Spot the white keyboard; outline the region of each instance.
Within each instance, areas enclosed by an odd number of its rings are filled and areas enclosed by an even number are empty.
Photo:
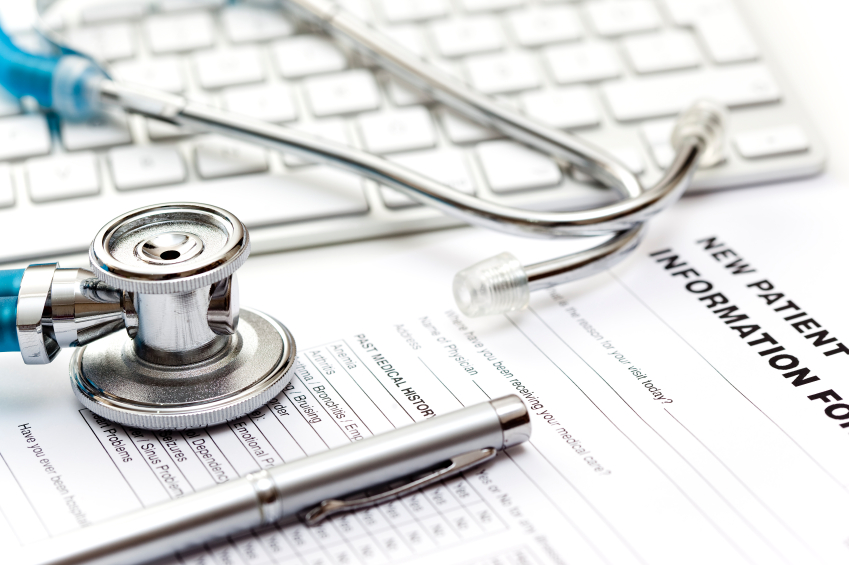
[[[824,166],[825,150],[790,89],[738,7],[729,0],[345,0],[345,7],[409,48],[507,104],[556,127],[567,129],[612,152],[650,184],[673,158],[669,138],[673,116],[698,97],[710,97],[731,107],[730,135],[724,163],[698,174],[694,190],[730,187],[815,174]],[[449,112],[281,12],[221,2],[179,0],[180,10],[149,15],[137,4],[84,8],[65,24],[72,44],[107,61],[114,77],[185,95],[235,112],[294,127],[382,155],[481,198],[534,208],[563,209],[596,205],[611,195],[542,155]],[[144,205],[175,200],[211,203],[232,211],[249,226],[255,251],[272,251],[453,226],[457,222],[374,183],[287,155],[213,136],[199,135],[137,116],[117,114],[86,123],[63,123],[0,97],[0,239],[0,262],[28,260],[84,251],[100,226],[119,214]],[[32,44],[32,36],[22,29],[21,40]]]

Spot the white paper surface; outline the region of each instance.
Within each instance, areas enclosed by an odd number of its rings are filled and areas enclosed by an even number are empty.
[[[335,519],[316,530],[297,525],[251,533],[184,555],[172,562],[234,564],[289,563],[315,564],[426,563],[458,564],[667,563],[840,563],[849,562],[849,425],[848,355],[839,347],[849,336],[844,295],[847,191],[826,179],[689,198],[653,222],[647,242],[614,272],[533,295],[529,311],[493,318],[469,320],[457,315],[449,291],[454,271],[506,249],[530,263],[578,246],[511,238],[470,230],[457,231],[450,241],[353,267],[328,265],[296,274],[275,256],[253,258],[241,272],[242,304],[261,307],[291,327],[299,343],[301,363],[290,388],[273,403],[240,421],[206,431],[155,433],[128,429],[99,420],[76,403],[68,385],[66,356],[47,367],[24,367],[13,353],[0,357],[0,543],[8,557],[21,546],[250,472],[462,407],[508,393],[521,393],[533,412],[533,440],[498,457],[495,462],[410,498]]]

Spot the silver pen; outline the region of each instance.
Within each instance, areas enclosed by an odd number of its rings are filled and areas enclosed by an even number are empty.
[[[520,397],[510,395],[469,407],[292,462],[256,472],[239,479],[25,547],[25,563],[37,565],[128,565],[147,562],[185,550],[199,547],[205,542],[299,514],[307,524],[313,525],[334,514],[380,503],[449,477],[495,457],[497,451],[527,441],[531,431],[529,414]],[[376,494],[355,499],[341,498],[414,475],[407,483]]]

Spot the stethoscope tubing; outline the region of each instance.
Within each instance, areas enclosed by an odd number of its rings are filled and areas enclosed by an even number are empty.
[[[673,161],[655,185],[645,189],[637,176],[604,150],[520,113],[479,92],[416,55],[327,0],[284,0],[280,5],[319,27],[398,77],[461,114],[551,156],[561,163],[582,171],[620,195],[619,201],[586,210],[551,212],[518,209],[461,192],[378,155],[289,128],[221,110],[174,95],[104,78],[98,85],[101,103],[201,132],[215,133],[285,152],[360,175],[404,193],[467,223],[513,235],[549,239],[568,237],[610,235],[609,239],[584,252],[527,266],[531,288],[541,288],[587,276],[612,266],[636,247],[642,235],[644,223],[678,199],[690,183],[709,140],[701,135],[686,135],[679,139]],[[44,11],[53,3],[49,0],[39,0],[39,8]],[[49,39],[60,39],[47,31]]]

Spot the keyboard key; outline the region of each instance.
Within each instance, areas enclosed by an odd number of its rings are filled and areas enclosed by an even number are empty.
[[[633,68],[639,73],[650,73],[695,67],[700,65],[701,59],[698,47],[690,34],[683,31],[669,31],[669,32],[631,37],[624,39],[622,44]]]
[[[380,95],[373,75],[365,69],[357,69],[330,75],[306,78],[304,82],[304,87],[310,107],[315,115],[319,117],[371,110],[377,109],[380,104]]]
[[[719,13],[723,13],[734,9],[731,0],[663,0],[667,10],[675,24],[681,26],[694,26],[702,19],[713,16]]]
[[[151,140],[157,140],[170,139],[192,135],[198,132],[186,127],[178,126],[159,120],[151,118],[145,118],[148,135]],[[215,106],[212,96],[196,93],[188,97],[191,101],[196,102],[210,106]]]
[[[195,68],[201,87],[205,89],[215,89],[227,86],[252,83],[262,81],[265,77],[265,70],[261,61],[259,50],[253,46],[241,46],[223,50],[213,50],[196,53],[193,58]]]
[[[596,103],[589,88],[581,85],[572,87],[526,93],[521,96],[521,104],[524,110],[528,115],[554,127],[567,129],[594,126],[600,125],[600,116]]]
[[[432,147],[437,140],[430,113],[424,108],[419,106],[381,113],[360,115],[357,120],[359,128],[366,150],[370,152],[379,154],[412,150]]]
[[[556,83],[566,84],[604,80],[618,77],[621,73],[621,67],[616,53],[611,45],[604,43],[588,42],[583,44],[555,46],[544,49],[543,54],[544,59]]]
[[[414,87],[391,76],[387,76],[385,87],[390,100],[398,107],[403,107],[430,103],[434,101],[427,95]]]
[[[365,22],[371,23],[374,19],[370,4],[371,4],[370,0],[337,0],[337,4],[341,6],[346,11]]]
[[[499,22],[496,18],[486,15],[482,15],[461,19],[454,19],[437,22],[431,26],[431,33],[440,54],[446,57],[455,57],[500,49],[504,43],[504,36]]]
[[[420,57],[426,56],[426,48],[421,28],[415,25],[404,25],[402,26],[380,27],[379,31]]]
[[[158,146],[137,146],[111,149],[108,153],[108,157],[115,186],[119,190],[128,190],[177,183],[182,182],[186,177],[186,170],[183,160],[174,147]]]
[[[446,109],[440,110],[440,118],[445,132],[448,137],[453,143],[462,144],[471,143],[498,138],[501,135],[495,130],[488,128]]]
[[[82,22],[88,24],[122,20],[130,20],[139,19],[147,13],[149,8],[150,3],[145,0],[125,0],[121,2],[101,3],[90,6],[84,6],[80,8],[80,17]]]
[[[583,36],[583,28],[576,9],[568,6],[553,6],[536,9],[526,8],[510,13],[507,18],[508,25],[519,44],[528,47],[533,47],[550,43],[576,40]]]
[[[675,156],[675,151],[673,147],[669,142],[665,144],[659,144],[650,147],[651,154],[656,164],[660,169],[664,170],[670,166]]]
[[[616,36],[638,32],[650,31],[659,27],[661,22],[660,16],[652,0],[597,0],[589,3],[586,8],[591,22],[596,31],[603,36]]]
[[[329,39],[313,35],[302,35],[276,42],[271,49],[280,73],[284,78],[296,78],[309,75],[344,70],[348,65],[347,60],[343,52]]]
[[[284,175],[266,174],[228,180],[209,181],[199,186],[202,190],[195,196],[196,201],[202,201],[225,207],[249,226],[277,224],[343,216],[364,214],[370,209],[364,193],[362,177],[326,167],[310,167],[288,172]],[[167,192],[180,196],[184,187],[175,187]],[[240,198],[232,197],[238,193]]]
[[[649,146],[664,144],[671,144],[671,138],[675,123],[675,119],[666,119],[645,123],[640,128],[641,135]]]
[[[602,91],[614,116],[622,122],[677,114],[699,98],[712,99],[731,107],[735,107],[774,102],[781,99],[780,89],[768,69],[761,65],[747,65],[696,73],[690,73],[673,76],[654,77],[602,85]]]
[[[475,184],[464,155],[462,151],[457,149],[450,149],[446,150],[432,150],[393,156],[388,159],[403,166],[467,194],[474,194],[476,190]],[[405,194],[381,185],[381,197],[388,208],[397,208],[418,205],[418,202]]]
[[[129,130],[126,115],[119,113],[99,116],[85,122],[73,121],[61,121],[61,136],[64,147],[69,151],[73,151],[108,147],[127,144],[133,141]]]
[[[266,171],[268,167],[268,162],[266,150],[256,145],[229,139],[216,137],[203,140],[195,149],[195,164],[199,175],[205,179],[239,175]]]
[[[560,168],[547,156],[518,143],[504,140],[481,143],[476,148],[479,159],[491,189],[496,193],[500,193],[540,188],[557,185],[563,177]]]
[[[266,41],[292,35],[295,31],[295,24],[278,9],[266,9],[256,6],[252,6],[245,4],[236,4],[228,6],[222,10],[220,17],[225,33],[232,43],[240,43]]]
[[[721,64],[748,61],[758,58],[760,54],[755,40],[734,4],[728,0],[664,0],[673,21],[678,25],[694,27],[705,45],[712,60]]]
[[[145,122],[149,139],[153,141],[157,141],[182,137],[192,135],[196,133],[184,127],[178,126],[162,121],[146,117]]]
[[[45,117],[39,114],[30,114],[0,118],[0,160],[14,159],[47,154],[51,148],[51,141],[50,134]]]
[[[18,99],[17,99],[4,90],[0,89],[0,117],[11,116],[20,113],[21,109]]]
[[[460,3],[466,12],[478,12],[503,10],[521,6],[525,4],[525,0],[461,0]]]
[[[729,10],[718,14],[700,19],[697,24],[696,30],[706,47],[709,55],[714,62],[721,64],[734,63],[754,60],[760,56],[759,49],[753,37],[740,17],[735,10]]]
[[[156,54],[183,52],[212,46],[214,39],[214,25],[211,15],[205,11],[188,13],[155,15],[148,17],[144,24],[145,35],[152,51]]]
[[[66,37],[69,45],[76,50],[99,59],[109,61],[131,57],[136,53],[135,35],[132,26],[128,23],[116,23],[114,24],[84,27],[69,30]]]
[[[71,155],[59,155],[30,159],[25,163],[25,170],[28,181],[30,198],[37,203],[68,198],[94,195],[98,193],[100,188],[97,157],[92,153],[87,152]]]
[[[222,101],[225,108],[232,112],[271,122],[287,122],[297,119],[298,112],[291,94],[289,87],[279,84],[262,84],[264,85],[229,88],[222,92]]]
[[[169,0],[165,2],[160,2],[156,5],[159,10],[166,13],[181,12],[189,10],[210,10],[219,8],[228,2],[228,0]]]
[[[466,59],[465,64],[470,84],[476,89],[486,94],[499,94],[532,89],[540,86],[540,79],[535,58],[531,55],[526,53],[482,55]]]
[[[184,76],[180,61],[175,58],[164,57],[156,59],[141,61],[136,60],[118,63],[112,66],[112,73],[118,79],[124,82],[137,84],[154,89],[178,94],[184,90]]]
[[[15,201],[15,194],[9,165],[5,164],[0,164],[0,208],[5,208],[14,205]]]
[[[794,125],[773,127],[743,132],[734,136],[733,141],[740,155],[748,159],[753,159],[807,151],[810,146],[809,138],[801,127]]]
[[[297,130],[305,132],[320,138],[332,141],[339,144],[350,145],[346,124],[344,120],[336,118],[332,118],[315,122],[299,123],[293,126]],[[310,164],[310,161],[301,158],[289,153],[284,153],[283,159],[285,164],[290,167],[295,167]]]
[[[446,0],[382,0],[381,4],[382,10],[387,20],[392,23],[415,21],[440,17],[446,15],[447,11]]]
[[[615,157],[633,173],[639,175],[645,171],[645,162],[641,153],[636,149],[629,147],[618,148],[610,149],[609,152]]]

